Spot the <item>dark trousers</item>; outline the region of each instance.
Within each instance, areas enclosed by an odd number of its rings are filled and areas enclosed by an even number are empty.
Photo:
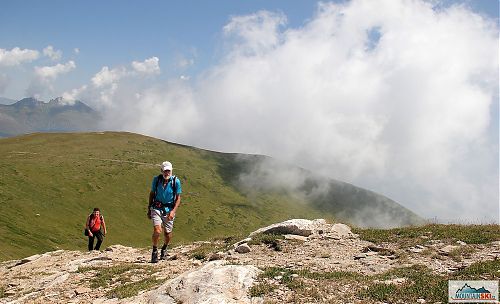
[[[92,237],[89,236],[88,250],[90,251],[94,249],[95,250],[99,250],[101,245],[103,241],[103,235],[101,231],[99,230],[100,231],[93,232],[92,231],[93,235]],[[97,237],[97,242],[95,248],[93,246],[95,237],[96,239]]]

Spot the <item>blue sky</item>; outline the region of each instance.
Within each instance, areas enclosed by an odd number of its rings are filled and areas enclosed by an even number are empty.
[[[41,50],[49,45],[63,52],[62,60],[74,60],[77,66],[74,71],[57,80],[56,92],[45,92],[38,97],[45,100],[52,98],[52,94],[60,95],[63,91],[82,84],[87,81],[104,66],[116,66],[156,56],[161,58],[162,78],[177,77],[185,73],[195,75],[218,61],[223,43],[221,39],[222,29],[229,21],[232,16],[251,14],[261,10],[283,12],[287,18],[287,26],[294,28],[300,27],[314,16],[318,2],[303,0],[289,1],[285,0],[265,1],[236,1],[232,0],[214,1],[102,1],[6,1],[0,4],[0,26],[1,48],[8,50],[14,48]],[[498,19],[498,0],[481,0],[447,1],[434,1],[437,6],[449,7],[454,4],[464,4],[481,14]],[[9,85],[0,96],[17,99],[27,96],[26,88],[30,75],[25,71],[9,70],[12,79]],[[193,59],[194,64],[180,71],[176,63],[180,58]],[[75,55],[74,48],[79,49],[79,53]]]
[[[33,95],[45,101],[63,95],[69,103],[78,98],[101,112],[104,118],[102,129],[131,131],[185,144],[220,151],[265,154],[334,178],[382,193],[426,217],[457,221],[499,221],[498,76],[498,0],[364,0],[315,2],[298,0],[248,1],[7,1],[0,2],[0,96],[15,99]],[[477,215],[469,210],[486,210]],[[301,177],[287,176],[292,181]]]
[[[217,58],[218,50],[222,47],[220,38],[222,29],[232,15],[240,15],[249,14],[263,9],[286,12],[290,26],[299,26],[314,13],[316,3],[312,1],[297,0],[291,6],[289,1],[148,1],[115,1],[2,1],[0,13],[0,31],[1,43],[0,48],[11,49],[15,47],[40,50],[50,45],[63,52],[63,59],[74,59],[78,67],[76,71],[65,76],[67,81],[59,80],[61,86],[68,90],[72,85],[84,83],[104,66],[114,66],[126,64],[134,60],[142,60],[155,56],[161,57],[162,77],[175,77],[186,71],[177,70],[175,61],[182,57],[196,60],[189,72],[196,73],[210,66]],[[6,92],[5,96],[16,99],[26,96],[23,86],[14,84],[14,88]],[[47,99],[53,97],[45,94],[41,98]],[[79,54],[74,53],[75,48],[79,49]]]

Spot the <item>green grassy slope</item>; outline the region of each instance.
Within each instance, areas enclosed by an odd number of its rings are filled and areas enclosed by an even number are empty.
[[[205,239],[216,236],[244,234],[268,224],[292,218],[334,218],[338,205],[328,206],[325,196],[313,197],[314,204],[307,204],[299,197],[291,196],[285,191],[275,191],[271,189],[242,190],[238,187],[237,176],[249,168],[251,161],[263,157],[253,156],[241,157],[235,154],[223,154],[169,143],[149,137],[129,133],[106,132],[102,133],[52,133],[34,134],[0,140],[0,260],[18,258],[56,249],[86,249],[86,239],[82,234],[86,217],[94,207],[100,207],[108,226],[108,233],[104,245],[119,244],[142,247],[150,245],[151,225],[146,216],[146,205],[152,178],[159,173],[159,162],[169,159],[174,165],[174,174],[181,178],[183,190],[182,204],[177,215],[175,226],[175,242],[181,242]],[[393,202],[399,214],[407,217],[410,223],[419,217]]]

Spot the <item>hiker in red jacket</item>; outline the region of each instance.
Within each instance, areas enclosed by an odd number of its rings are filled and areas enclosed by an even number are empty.
[[[103,239],[106,234],[106,227],[105,222],[103,217],[100,213],[100,208],[94,208],[92,213],[87,217],[86,226],[86,236],[88,232],[88,236],[89,240],[88,245],[88,251],[96,250],[100,250],[99,249],[103,241]],[[93,246],[95,237],[97,237],[97,242],[95,248]]]

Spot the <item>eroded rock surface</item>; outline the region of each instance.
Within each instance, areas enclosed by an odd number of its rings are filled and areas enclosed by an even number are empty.
[[[298,220],[287,221],[259,229],[244,239],[231,245],[220,242],[199,242],[170,249],[168,259],[156,264],[149,264],[150,250],[114,245],[101,252],[64,251],[60,250],[32,256],[21,260],[9,261],[0,264],[0,285],[4,291],[0,303],[253,303],[340,303],[349,298],[349,303],[369,303],[365,298],[361,300],[349,294],[356,286],[330,280],[326,286],[314,286],[316,282],[300,277],[302,283],[309,285],[328,296],[317,298],[313,301],[295,296],[295,292],[283,280],[297,280],[299,270],[311,273],[352,272],[365,277],[383,273],[392,269],[422,264],[438,275],[450,273],[462,269],[475,262],[500,259],[500,241],[482,245],[474,245],[456,242],[451,245],[439,240],[429,240],[423,245],[401,248],[400,244],[388,243],[375,244],[362,240],[346,225],[338,223],[330,224],[323,220]],[[250,287],[263,282],[276,288],[258,297],[251,297]],[[283,234],[271,243],[255,243],[260,233]],[[407,283],[408,278],[397,277],[389,279],[374,280],[378,283],[397,286]],[[263,279],[258,274],[271,267],[281,269],[274,277]],[[457,252],[467,252],[460,260],[456,258]],[[208,253],[201,254],[200,248],[211,248]],[[235,250],[243,246],[246,250]]]

